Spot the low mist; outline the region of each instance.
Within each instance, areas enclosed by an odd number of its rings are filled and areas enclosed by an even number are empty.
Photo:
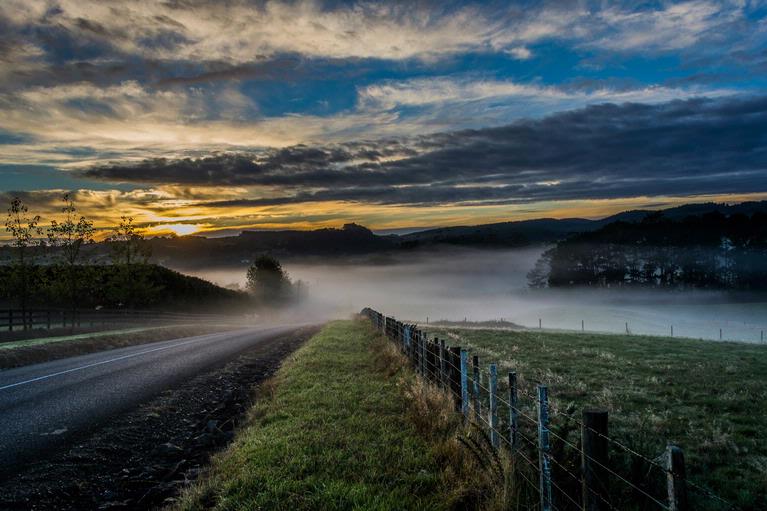
[[[767,304],[764,300],[736,301],[727,293],[700,291],[658,291],[635,289],[602,289],[532,290],[527,287],[527,276],[541,253],[542,249],[499,250],[444,249],[437,251],[421,251],[385,255],[364,261],[324,263],[282,261],[292,280],[301,280],[308,287],[307,299],[296,313],[305,321],[343,318],[368,306],[399,319],[422,323],[440,320],[469,321],[505,320],[525,327],[538,328],[540,318],[543,328],[571,330],[584,330],[606,332],[625,332],[627,323],[631,334],[669,335],[673,326],[674,336],[719,340],[721,328],[723,340],[760,342],[766,323]],[[196,271],[196,275],[224,286],[245,285],[245,267],[238,269],[211,269]]]

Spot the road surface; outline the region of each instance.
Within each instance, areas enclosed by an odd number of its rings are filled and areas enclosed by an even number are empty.
[[[32,457],[44,455],[45,451],[63,444],[72,436],[87,431],[108,417],[136,406],[159,392],[227,361],[249,348],[294,330],[296,326],[254,328],[171,340],[111,350],[8,370],[0,371],[0,473],[7,472]]]

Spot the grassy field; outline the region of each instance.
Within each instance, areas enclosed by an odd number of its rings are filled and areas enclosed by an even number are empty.
[[[210,472],[182,497],[176,508],[182,510],[245,510],[260,509],[291,510],[310,509],[429,510],[477,508],[482,482],[467,482],[470,466],[457,459],[461,454],[454,432],[458,424],[445,395],[418,396],[418,388],[424,389],[403,362],[392,343],[380,337],[366,321],[332,322],[294,355],[280,370],[271,385],[261,391],[247,425],[240,432],[231,447],[214,459]]]
[[[663,452],[668,441],[684,448],[689,478],[734,503],[741,509],[767,509],[767,346],[654,337],[525,331],[474,330],[455,328],[431,329],[431,334],[447,339],[448,344],[465,346],[480,357],[481,366],[498,361],[503,376],[508,369],[517,370],[524,392],[534,395],[536,382],[548,383],[553,408],[557,411],[553,419],[555,432],[577,445],[579,435],[578,426],[570,417],[580,420],[581,410],[587,406],[610,411],[610,436],[653,459]],[[665,479],[648,463],[637,462],[633,456],[614,445],[611,451],[611,462],[627,476],[653,495],[664,495]],[[639,494],[620,490],[621,481],[614,481],[615,493],[613,504],[617,509],[660,509]],[[694,509],[726,509],[725,505],[703,496],[701,490],[689,489]],[[563,453],[561,461],[577,473],[578,460]],[[521,397],[526,412],[534,417],[534,404],[529,397]],[[567,485],[567,476],[560,471],[560,484]],[[559,446],[564,453],[566,445],[562,441]]]

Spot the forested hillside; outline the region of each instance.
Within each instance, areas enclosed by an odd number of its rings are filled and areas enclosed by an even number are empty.
[[[77,307],[83,309],[99,307],[114,309],[120,308],[178,310],[192,311],[205,309],[209,311],[243,309],[252,306],[252,298],[246,293],[222,288],[202,279],[185,275],[161,266],[146,264],[129,265],[80,265],[70,268],[57,265],[33,266],[27,267],[23,276],[19,267],[8,265],[0,265],[0,303],[7,307],[22,306],[18,303],[20,290],[24,286],[28,292],[27,307],[52,307],[71,308],[74,300]]]
[[[546,287],[592,286],[597,287],[634,286],[680,288],[767,290],[767,214],[758,212],[751,215],[735,214],[727,216],[717,211],[703,215],[674,219],[657,212],[636,223],[618,221],[592,232],[581,233],[561,242],[545,253],[529,276],[531,287]]]

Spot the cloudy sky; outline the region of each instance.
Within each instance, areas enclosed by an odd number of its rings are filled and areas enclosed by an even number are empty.
[[[475,223],[536,217],[601,216],[629,208],[656,207],[708,200],[731,201],[767,198],[767,2],[742,0],[670,2],[402,2],[286,2],[190,0],[3,0],[0,4],[0,199],[18,195],[46,219],[54,215],[64,191],[74,191],[78,205],[104,229],[122,214],[132,215],[151,233],[175,232],[226,233],[248,228],[319,227],[354,221],[379,229]]]

